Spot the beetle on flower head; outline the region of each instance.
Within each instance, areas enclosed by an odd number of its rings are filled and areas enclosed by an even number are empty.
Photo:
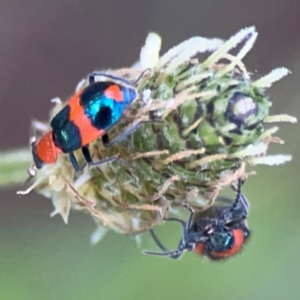
[[[89,77],[89,85],[75,93],[69,100],[66,106],[54,117],[50,123],[52,130],[48,132],[37,142],[35,141],[31,144],[33,157],[36,168],[40,169],[46,164],[55,163],[59,154],[64,153],[68,153],[75,171],[79,172],[79,167],[73,152],[81,147],[84,158],[89,165],[96,165],[113,160],[115,156],[98,162],[93,162],[88,148],[88,144],[105,134],[107,130],[119,121],[125,110],[137,97],[137,92],[133,85],[126,81],[125,79],[102,73],[93,72]],[[111,81],[95,81],[95,76],[105,76],[112,79],[116,79],[122,82],[121,85]]]
[[[249,210],[249,204],[246,198],[242,195],[241,190],[242,180],[239,179],[236,191],[236,198],[232,205],[228,206],[212,206],[207,211],[197,214],[188,206],[187,207],[190,212],[189,220],[186,222],[177,218],[167,218],[166,221],[175,221],[180,223],[183,228],[182,238],[177,249],[173,251],[168,251],[164,245],[160,242],[152,228],[150,231],[152,238],[162,252],[143,251],[145,254],[163,256],[167,256],[174,259],[178,258],[182,255],[184,251],[193,251],[202,256],[206,256],[212,260],[216,260],[225,259],[233,256],[239,252],[250,236],[250,232],[247,226],[246,221]]]

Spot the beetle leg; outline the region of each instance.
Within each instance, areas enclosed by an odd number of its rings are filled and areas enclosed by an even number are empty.
[[[72,152],[70,153],[69,154],[70,160],[76,172],[79,172],[80,170],[78,163],[75,156],[73,152]]]
[[[135,122],[130,126],[125,129],[125,131],[118,135],[110,141],[109,137],[108,135],[104,135],[102,139],[102,141],[105,147],[110,147],[114,145],[123,141],[131,134],[141,125],[146,121],[137,121],[139,122]]]
[[[132,126],[127,127],[123,132],[115,137],[111,140],[110,140],[108,135],[106,134],[102,137],[102,141],[104,146],[106,147],[110,147],[118,143],[122,142],[130,135],[139,128],[142,124],[151,122],[164,122],[160,120],[140,120],[135,122],[131,125]]]
[[[85,147],[82,147],[82,152],[85,159],[88,165],[94,166],[98,166],[104,164],[106,164],[112,162],[117,161],[126,166],[127,167],[131,168],[132,166],[122,159],[120,158],[116,155],[108,157],[105,158],[99,161],[94,162],[91,157],[90,152],[87,146],[83,146]]]
[[[155,243],[163,252],[167,252],[169,251],[162,243],[155,233],[153,229],[150,229],[149,231],[152,238]]]

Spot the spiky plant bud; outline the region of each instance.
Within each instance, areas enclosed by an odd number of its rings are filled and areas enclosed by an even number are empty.
[[[284,68],[277,69],[261,79],[253,80],[244,65],[242,60],[251,49],[257,36],[256,30],[252,27],[241,30],[227,41],[194,37],[169,50],[166,54],[159,58],[160,37],[153,33],[147,38],[146,43],[141,52],[140,63],[135,65],[142,70],[150,67],[151,71],[138,82],[137,89],[140,97],[123,116],[122,120],[107,133],[112,139],[136,124],[141,124],[127,139],[110,147],[104,147],[100,139],[89,146],[94,161],[117,154],[121,161],[102,165],[97,168],[85,167],[82,174],[76,174],[67,156],[61,155],[56,164],[46,166],[37,172],[33,185],[27,192],[32,189],[45,196],[52,199],[55,209],[52,215],[60,214],[67,223],[70,209],[81,210],[90,213],[97,222],[99,226],[92,238],[93,243],[103,236],[106,227],[122,233],[136,234],[146,230],[161,222],[170,209],[176,214],[176,207],[186,202],[196,209],[204,209],[212,205],[220,190],[241,177],[246,177],[245,166],[249,164],[281,164],[291,159],[290,155],[266,156],[269,142],[283,143],[280,139],[271,135],[277,131],[278,127],[267,127],[265,123],[280,122],[296,122],[295,118],[288,116],[269,116],[269,109],[271,104],[265,95],[265,90],[290,72]],[[109,71],[113,74],[126,77],[130,80],[136,79],[141,72],[136,68]],[[61,109],[62,105],[58,100],[51,117]],[[239,52],[235,55],[230,54],[231,50],[242,43]],[[84,163],[79,150],[75,155],[80,163]],[[81,81],[79,88],[86,85],[88,81]]]

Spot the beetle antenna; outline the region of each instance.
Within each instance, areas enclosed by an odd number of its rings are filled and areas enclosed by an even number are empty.
[[[115,75],[109,74],[105,72],[98,71],[94,71],[94,72],[88,75],[88,80],[89,84],[93,83],[97,82],[96,81],[95,77],[100,76],[123,82],[124,83],[128,85],[133,85],[133,86],[137,84],[145,74],[147,72],[151,71],[151,68],[147,68],[142,72],[136,80],[132,83],[128,80],[122,77],[121,77]]]
[[[140,75],[132,84],[133,85],[135,85],[144,77],[145,73],[150,72],[151,72],[151,68],[148,68],[144,70]]]

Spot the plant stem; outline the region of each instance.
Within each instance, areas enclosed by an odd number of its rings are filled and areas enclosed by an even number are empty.
[[[16,185],[23,184],[27,177],[28,177],[27,170],[30,165],[32,160],[32,156],[28,148],[15,149],[0,151],[0,189]]]

